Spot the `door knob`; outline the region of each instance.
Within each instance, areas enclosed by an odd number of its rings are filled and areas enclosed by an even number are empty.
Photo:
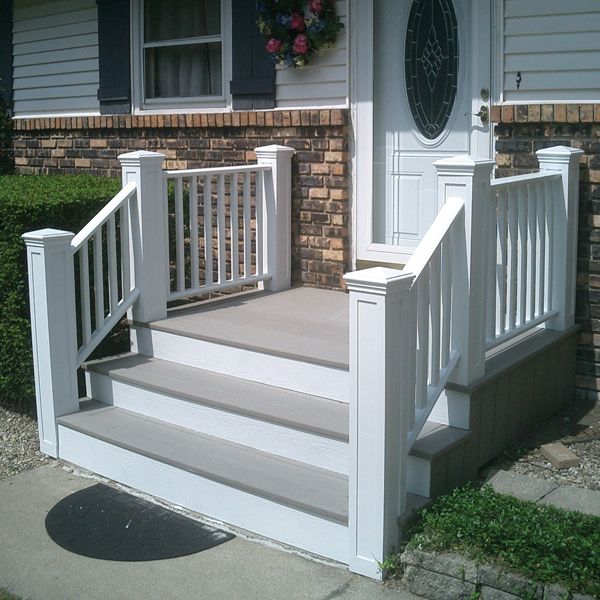
[[[488,105],[482,105],[478,113],[474,113],[468,112],[467,111],[464,116],[471,115],[475,116],[481,119],[482,123],[486,124],[489,120],[489,110],[487,106]]]

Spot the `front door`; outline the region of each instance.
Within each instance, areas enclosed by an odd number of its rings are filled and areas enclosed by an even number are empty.
[[[441,158],[462,154],[488,158],[491,154],[490,128],[486,113],[489,109],[490,67],[490,0],[373,0],[373,63],[372,230],[372,246],[390,255],[390,262],[404,262],[411,254],[433,221],[438,210],[434,162]],[[474,116],[482,108],[482,116]]]

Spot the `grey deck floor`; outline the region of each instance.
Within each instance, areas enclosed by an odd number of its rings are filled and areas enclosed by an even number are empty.
[[[149,327],[192,337],[244,348],[255,349],[269,353],[348,369],[348,326],[349,312],[348,297],[347,293],[312,288],[300,287],[276,293],[256,292],[237,295],[229,299],[223,299],[170,310],[167,319],[152,322]]]

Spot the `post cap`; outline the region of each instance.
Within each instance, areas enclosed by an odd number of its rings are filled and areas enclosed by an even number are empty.
[[[490,159],[478,158],[473,158],[466,154],[446,158],[435,161],[434,165],[438,173],[449,173],[457,175],[473,175],[477,172],[491,172],[495,165],[495,161]]]
[[[162,165],[166,158],[164,154],[156,152],[141,150],[143,151],[138,151],[126,153],[119,155],[118,158],[122,166],[135,166],[144,163],[157,164]]]
[[[74,237],[74,233],[62,230],[59,230],[51,228],[46,228],[25,233],[20,237],[29,245],[42,245],[46,246],[52,244],[69,244]]]
[[[290,147],[276,144],[272,144],[255,148],[255,153],[258,158],[273,158],[278,155],[291,156],[295,153],[294,149]]]
[[[361,291],[384,295],[395,292],[404,291],[410,288],[414,280],[414,274],[410,273],[404,273],[400,270],[386,267],[374,267],[347,273],[343,276],[349,291]]]
[[[579,162],[579,158],[584,152],[583,150],[575,148],[560,145],[547,148],[543,148],[535,152],[539,163],[551,162],[562,163]]]

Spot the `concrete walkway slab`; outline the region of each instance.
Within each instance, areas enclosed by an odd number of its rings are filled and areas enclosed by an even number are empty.
[[[253,600],[327,600],[332,598],[346,600],[408,600],[418,598],[400,589],[350,574],[346,569],[315,562],[291,553],[239,537],[210,550],[185,557],[149,562],[129,563],[98,560],[75,555],[54,544],[45,531],[44,520],[48,511],[62,498],[96,482],[68,472],[56,466],[43,466],[0,481],[0,587],[21,597],[33,600],[152,600],[197,600]]]
[[[499,493],[513,496],[526,501],[537,502],[558,487],[556,483],[539,479],[516,473],[500,470],[490,476],[486,482],[491,485],[494,490]]]
[[[576,511],[595,516],[600,516],[600,491],[584,489],[570,486],[559,486],[542,499],[539,503],[550,505],[570,511]]]

